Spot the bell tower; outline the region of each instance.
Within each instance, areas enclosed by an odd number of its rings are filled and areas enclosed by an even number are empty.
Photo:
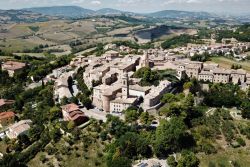
[[[143,62],[143,67],[149,67],[149,55],[147,51],[144,53]]]
[[[122,79],[122,86],[123,84],[122,89],[122,98],[126,99],[127,98],[129,97],[129,79],[127,71],[123,76]]]

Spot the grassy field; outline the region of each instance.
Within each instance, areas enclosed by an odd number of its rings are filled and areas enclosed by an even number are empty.
[[[238,64],[242,66],[242,68],[248,72],[250,72],[250,61],[246,61],[240,62],[230,59],[223,57],[213,57],[211,61],[212,62],[219,64],[220,66],[224,68],[231,69],[231,66],[234,64]]]
[[[43,58],[45,57],[44,53],[12,53],[15,55],[20,56],[27,55],[32,57]]]
[[[22,51],[24,49],[31,49],[35,47],[36,46],[37,46],[36,44],[28,42],[24,40],[20,39],[9,39],[11,40],[1,41],[0,42],[0,49],[8,52],[13,52]]]
[[[247,149],[240,149],[242,148],[236,149],[231,148],[224,151],[220,152],[216,154],[208,155],[200,155],[199,157],[201,161],[200,166],[201,167],[207,167],[212,163],[222,167],[232,167],[232,165],[230,163],[230,161],[237,161],[240,165],[242,167],[249,167],[250,163],[250,155],[249,148]]]
[[[0,153],[4,153],[2,154],[6,153],[7,144],[3,141],[0,141]]]

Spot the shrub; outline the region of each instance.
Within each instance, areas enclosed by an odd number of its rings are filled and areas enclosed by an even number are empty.
[[[239,145],[244,147],[245,145],[246,147],[246,142],[244,141],[245,140],[240,137],[235,140],[239,143]]]
[[[48,160],[44,154],[42,154],[39,159],[40,159],[41,162],[44,163]]]

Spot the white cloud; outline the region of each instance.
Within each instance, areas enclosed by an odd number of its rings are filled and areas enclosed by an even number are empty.
[[[90,4],[95,5],[101,5],[102,4],[101,1],[95,0],[90,2],[92,3]]]
[[[166,2],[165,0],[163,4],[165,5],[172,4],[177,4],[190,3],[188,4],[193,3],[200,3],[203,1],[201,0],[167,0]]]
[[[85,0],[73,0],[72,3],[75,4],[81,4],[85,2]]]

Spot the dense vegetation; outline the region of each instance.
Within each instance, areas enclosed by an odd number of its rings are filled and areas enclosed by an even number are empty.
[[[92,102],[90,98],[91,92],[88,88],[83,79],[83,74],[85,70],[84,68],[80,67],[77,72],[77,73],[74,78],[76,79],[78,88],[82,93],[79,93],[77,96],[78,100],[87,108],[93,107],[92,106]]]
[[[191,58],[192,61],[196,61],[205,62],[210,60],[210,57],[217,56],[215,55],[210,55],[210,54],[206,52],[202,54],[196,54],[193,56]]]
[[[163,49],[167,49],[176,47],[185,46],[189,43],[202,43],[200,39],[199,41],[199,38],[189,35],[185,34],[181,34],[183,35],[178,36],[168,39],[161,44],[161,46]]]
[[[134,75],[135,78],[141,78],[140,84],[141,86],[145,86],[158,85],[159,84],[160,76],[158,72],[154,70],[150,70],[152,69],[148,67],[144,67],[140,69],[135,72]]]
[[[239,41],[246,42],[250,42],[250,25],[248,24],[244,24],[246,25],[243,25],[236,29],[236,31],[232,30],[219,30],[217,33],[216,41],[221,42],[222,38],[235,38]]]

